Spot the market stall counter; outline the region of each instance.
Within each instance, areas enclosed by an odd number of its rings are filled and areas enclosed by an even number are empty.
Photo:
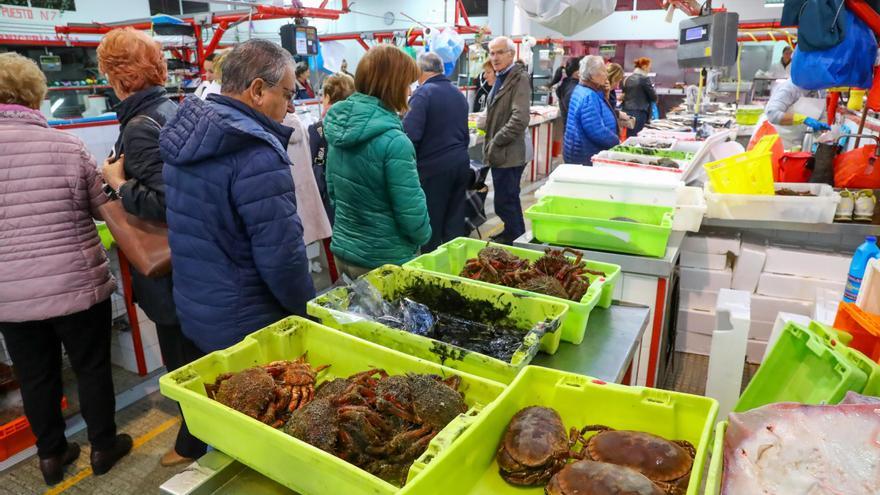
[[[609,309],[595,308],[588,323],[586,335],[582,344],[578,345],[562,342],[554,355],[539,354],[531,364],[582,374],[609,382],[621,382],[627,377],[636,350],[649,322],[649,311],[647,307],[625,303],[615,303]],[[245,466],[219,451],[210,451],[187,469],[168,480],[160,487],[161,493],[168,495],[230,495],[234,494],[263,495],[290,495],[294,492]]]

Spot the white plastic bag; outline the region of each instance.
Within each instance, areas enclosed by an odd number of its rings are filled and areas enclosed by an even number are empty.
[[[435,29],[431,34],[429,40],[430,50],[434,52],[440,57],[444,64],[453,63],[457,60],[463,51],[464,47],[464,39],[453,29],[446,26],[441,29]]]
[[[517,0],[517,5],[529,18],[542,25],[558,32],[565,36],[569,36],[588,28],[611,14],[616,8],[616,0]]]

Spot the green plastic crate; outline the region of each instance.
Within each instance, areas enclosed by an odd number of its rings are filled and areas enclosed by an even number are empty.
[[[432,460],[457,444],[459,435],[480,416],[480,412],[504,391],[501,384],[422,360],[357,338],[299,317],[290,317],[248,336],[241,342],[225,350],[214,352],[160,378],[160,389],[163,395],[179,402],[188,427],[193,435],[264,475],[304,495],[349,494],[389,495],[397,492],[398,488],[336,457],[208,398],[204,387],[222,373],[235,371],[281,359],[293,359],[307,352],[312,365],[331,364],[330,368],[319,376],[319,382],[349,375],[372,368],[381,368],[394,375],[410,372],[437,374],[444,377],[456,374],[462,377],[462,390],[470,410],[452,422],[433,439],[428,449],[410,469],[409,479],[418,479],[420,473],[429,471],[433,465]]]
[[[520,370],[532,360],[539,349],[552,354],[557,350],[561,333],[559,329],[569,307],[565,304],[513,293],[509,290],[485,286],[471,281],[457,280],[427,272],[390,265],[386,265],[363,275],[388,300],[395,300],[410,287],[419,282],[454,290],[469,299],[483,301],[488,305],[509,310],[510,318],[518,327],[523,329],[523,343],[508,362],[429,338],[389,327],[357,315],[335,310],[328,307],[347,304],[349,288],[341,287],[331,290],[308,303],[307,310],[309,314],[320,319],[324,324],[359,337],[414,356],[503,383],[510,383]]]
[[[852,339],[852,335],[844,331],[828,326],[816,321],[810,321],[809,330],[813,332],[825,342],[825,344],[853,364],[865,374],[867,378],[863,388],[854,390],[865,395],[880,396],[880,365],[859,351],[848,346]]]
[[[664,256],[673,224],[674,208],[657,206],[551,196],[546,196],[526,211],[524,215],[531,220],[534,237],[540,241],[552,244],[657,257]]]
[[[735,412],[742,412],[774,402],[798,402],[806,404],[837,403],[850,390],[862,391],[867,381],[867,374],[854,363],[826,345],[823,338],[812,331],[793,323],[788,323],[782,330],[777,341],[741,396],[734,409]]]
[[[635,145],[627,145],[621,144],[611,148],[610,151],[624,153],[647,156],[664,157],[676,160],[690,161],[694,158],[695,154],[690,152],[676,151],[666,149],[652,148]]]
[[[719,495],[721,491],[721,485],[723,473],[723,456],[724,438],[729,421],[721,421],[716,426],[712,445],[711,456],[707,473],[704,495]]]
[[[455,445],[433,460],[430,471],[426,471],[401,491],[399,495],[428,495],[445,494],[468,495],[538,495],[544,493],[544,487],[524,488],[509,485],[499,475],[495,458],[498,445],[509,422],[516,412],[527,406],[538,405],[557,409],[566,427],[602,424],[613,428],[645,431],[673,440],[689,440],[698,450],[690,477],[687,495],[696,495],[699,491],[712,429],[719,406],[714,399],[644,387],[631,387],[609,383],[583,376],[536,366],[528,366],[493,404],[486,409],[470,428],[461,435]]]
[[[109,251],[113,246],[115,244],[115,240],[105,222],[99,222],[97,221],[95,222],[98,234],[104,249]]]
[[[561,340],[579,345],[583,340],[590,312],[597,305],[607,309],[611,304],[613,295],[614,285],[620,276],[620,265],[589,261],[585,262],[587,269],[604,272],[607,276],[587,275],[590,285],[585,295],[578,302],[532,292],[519,290],[500,285],[470,279],[458,276],[468,259],[475,258],[481,250],[488,245],[504,249],[520,258],[535,261],[545,254],[540,251],[506,246],[469,238],[458,238],[440,246],[432,252],[420,256],[404,265],[406,267],[451,276],[460,280],[466,280],[483,285],[500,288],[552,301],[565,303],[569,309],[561,327]]]
[[[736,114],[736,122],[740,125],[756,125],[764,111],[762,107],[757,108],[738,108]]]

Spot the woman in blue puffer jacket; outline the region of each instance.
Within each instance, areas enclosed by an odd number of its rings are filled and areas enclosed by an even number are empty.
[[[607,92],[608,75],[604,60],[598,56],[587,56],[581,60],[579,73],[580,83],[573,91],[570,102],[564,137],[564,158],[566,163],[591,165],[591,158],[597,153],[619,144],[617,115],[607,100]]]

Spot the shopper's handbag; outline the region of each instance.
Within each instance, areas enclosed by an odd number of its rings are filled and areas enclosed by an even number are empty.
[[[144,220],[126,212],[120,200],[112,200],[99,207],[98,211],[125,256],[138,273],[151,278],[167,275],[171,270],[171,254],[168,239],[167,225],[159,222]]]

